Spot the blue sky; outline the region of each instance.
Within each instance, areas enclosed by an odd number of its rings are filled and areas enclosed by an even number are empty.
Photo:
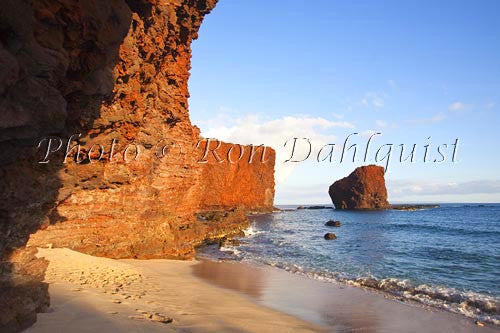
[[[192,122],[200,127],[203,135],[233,142],[271,145],[278,151],[276,204],[311,203],[329,203],[327,189],[332,182],[349,174],[356,166],[373,163],[376,150],[383,144],[393,144],[390,164],[386,176],[390,202],[500,202],[499,150],[500,109],[500,1],[308,1],[220,0],[214,11],[208,15],[194,44],[190,84],[190,113]],[[303,163],[283,163],[290,152],[282,145],[291,137],[309,137],[313,145],[313,151],[330,142],[340,149],[347,135],[355,132],[352,142],[358,145],[358,161],[339,163],[340,151],[336,152],[337,162],[316,162],[313,157]],[[436,145],[448,143],[447,160],[441,163],[423,162],[423,146],[430,143],[429,153],[436,155]],[[417,145],[416,161],[412,163],[399,163],[399,144]],[[373,139],[367,163],[362,162],[367,138],[374,132],[383,133]],[[459,137],[458,162],[451,163],[451,144]]]

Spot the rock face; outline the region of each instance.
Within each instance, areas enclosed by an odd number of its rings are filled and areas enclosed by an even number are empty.
[[[337,181],[329,187],[329,194],[336,209],[388,209],[390,206],[387,200],[387,193],[384,176],[384,168],[376,165],[370,165],[356,168],[349,176]]]
[[[269,147],[245,146],[222,143],[217,151],[217,156],[210,154],[207,158],[208,163],[203,164],[200,182],[201,189],[200,210],[226,210],[239,206],[247,210],[269,212],[273,210],[274,194],[274,175],[275,151]],[[222,163],[218,163],[217,159],[224,159]],[[206,147],[206,141],[200,148]],[[212,142],[212,146],[216,147],[216,142]]]
[[[46,261],[34,256],[36,249],[24,247],[32,233],[30,246],[65,246],[94,255],[118,258],[192,258],[194,247],[207,238],[220,237],[238,231],[247,225],[245,209],[267,209],[272,206],[274,190],[274,152],[270,149],[268,163],[199,163],[199,130],[190,123],[188,111],[188,83],[192,40],[196,38],[203,19],[215,6],[217,0],[3,0],[0,9],[0,199],[0,331],[17,331],[35,320],[37,311],[43,310],[48,304],[47,286],[42,282]],[[223,219],[200,221],[193,217],[198,210],[230,209]]]

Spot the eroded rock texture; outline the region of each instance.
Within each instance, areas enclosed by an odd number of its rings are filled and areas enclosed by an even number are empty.
[[[222,236],[237,231],[246,226],[245,209],[267,209],[272,207],[274,152],[270,150],[268,163],[260,164],[198,163],[201,151],[195,147],[200,133],[189,121],[187,99],[192,39],[196,38],[203,17],[215,6],[215,0],[2,0],[0,11],[0,307],[0,331],[14,332],[35,320],[37,311],[43,310],[48,304],[47,286],[42,282],[46,261],[35,257],[33,248],[23,248],[32,234],[30,244],[34,246],[64,246],[95,255],[117,258],[189,258],[204,239]],[[201,221],[193,218],[197,210],[226,209],[223,220]],[[53,153],[44,156],[49,142]],[[67,140],[74,135],[68,147]]]
[[[329,194],[336,209],[388,209],[390,206],[387,200],[387,193],[384,176],[384,168],[376,165],[370,165],[356,168],[349,176],[337,181],[329,187]]]
[[[255,212],[268,212],[273,210],[274,196],[274,175],[275,151],[268,147],[236,145],[220,142],[219,148],[214,153],[210,152],[206,158],[200,162],[208,161],[202,165],[202,175],[200,183],[200,211],[221,210],[229,210],[236,206]],[[203,152],[202,158],[206,150],[206,146],[209,142],[209,148],[214,148],[218,146],[218,142],[210,142],[204,141],[200,147]]]

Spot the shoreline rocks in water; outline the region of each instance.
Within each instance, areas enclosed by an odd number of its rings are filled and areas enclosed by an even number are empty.
[[[219,244],[219,248],[230,246],[239,246],[241,245],[241,241],[238,239],[236,238],[224,237],[220,240]]]
[[[341,226],[341,222],[340,221],[330,220],[329,221],[325,223],[325,226],[335,227],[339,227]]]
[[[391,207],[387,199],[387,193],[384,176],[384,168],[376,165],[369,165],[356,168],[350,175],[333,183],[329,188],[329,195],[336,209],[343,210],[371,210],[388,209]]]
[[[333,233],[327,233],[324,235],[324,239],[327,240],[333,240],[337,238],[337,236]]]
[[[298,210],[315,210],[330,209],[334,209],[334,207],[318,205],[314,206],[299,206],[295,209]]]
[[[430,209],[439,208],[440,206],[441,205],[431,204],[418,204],[414,205],[408,204],[398,204],[396,205],[391,205],[390,209],[394,210],[409,211],[415,211],[425,209]]]
[[[306,209],[313,210],[329,209],[333,209],[333,207],[325,206],[308,206],[310,207],[306,207]]]

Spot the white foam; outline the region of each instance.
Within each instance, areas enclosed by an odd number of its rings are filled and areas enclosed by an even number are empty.
[[[230,252],[237,256],[239,256],[241,253],[241,251],[236,248],[238,247],[232,246],[221,246],[219,249],[220,251],[225,252]]]
[[[415,286],[408,280],[403,280],[394,278],[378,279],[372,277],[356,278],[337,273],[308,271],[299,265],[276,262],[268,262],[269,265],[278,268],[297,274],[303,275],[317,280],[335,283],[343,283],[354,286],[379,290],[389,295],[400,299],[419,302],[424,305],[442,309],[448,311],[461,314],[467,317],[496,325],[500,325],[500,297],[495,297],[473,292],[463,292],[453,288],[435,286],[431,286],[424,284]]]
[[[248,227],[248,228],[243,231],[246,237],[250,237],[259,234],[264,232],[261,230],[256,229],[256,228],[253,224]]]

